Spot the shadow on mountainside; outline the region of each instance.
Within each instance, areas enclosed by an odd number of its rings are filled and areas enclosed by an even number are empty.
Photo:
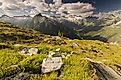
[[[105,42],[107,42],[109,38],[102,37],[100,34],[95,35],[87,34],[93,32],[97,32],[101,30],[104,26],[93,26],[91,27],[83,27],[79,33],[80,33],[80,34],[83,38],[84,39],[95,40],[99,40]]]
[[[10,17],[8,21],[5,16],[2,20],[1,18],[0,21],[4,20],[3,21],[11,23],[11,24],[20,26],[26,28],[33,29],[40,32],[41,33],[54,36],[58,36],[59,35],[73,39],[88,39],[105,41],[106,43],[107,39],[103,37],[102,37],[99,35],[95,36],[89,35],[84,35],[90,32],[97,31],[101,30],[103,27],[104,26],[93,26],[87,27],[80,24],[78,24],[82,21],[75,21],[77,20],[73,21],[75,22],[64,19],[53,19],[40,15],[35,15],[37,16],[32,17],[34,18],[30,17],[24,20],[22,17],[18,17],[21,18],[22,18],[22,20],[18,19],[14,18],[16,17],[11,18]]]
[[[105,42],[109,41],[108,40],[108,38],[103,37],[99,35],[94,36],[92,35],[85,35],[90,32],[95,32],[100,30],[104,27],[102,26],[93,26],[89,27],[83,26],[74,22],[68,21],[69,20],[65,20],[61,23],[64,24],[66,26],[68,26],[74,30],[76,30],[78,34],[80,40],[81,39],[94,40],[99,40]],[[110,37],[111,37],[111,36],[110,35]]]
[[[27,28],[33,29],[40,32],[41,33],[49,35],[56,36],[60,35],[66,37],[74,39],[78,39],[79,37],[77,34],[76,30],[75,30],[68,25],[66,25],[54,19],[52,19],[45,17],[34,17],[33,19],[26,22],[26,25],[23,25]]]

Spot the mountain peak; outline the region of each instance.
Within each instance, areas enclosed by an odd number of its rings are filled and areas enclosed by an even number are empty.
[[[40,13],[38,14],[36,14],[35,17],[42,17],[42,14]]]
[[[0,16],[3,17],[10,18],[8,15],[4,15]]]

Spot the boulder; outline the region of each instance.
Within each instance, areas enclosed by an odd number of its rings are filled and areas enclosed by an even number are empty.
[[[28,54],[33,55],[38,53],[40,51],[36,48],[31,48],[28,50]]]
[[[37,48],[31,48],[29,49],[25,47],[26,48],[23,48],[20,52],[20,54],[27,56],[29,56],[37,54],[39,51]]]
[[[76,48],[80,46],[76,43],[71,43],[71,47]]]
[[[52,57],[55,53],[56,54],[55,52],[51,51],[50,51],[48,55],[48,57]]]
[[[94,61],[88,58],[85,59],[89,61],[90,61],[94,68],[95,68],[98,79],[99,80],[121,80],[121,75],[119,75],[116,71],[111,68],[107,66],[101,62]]]
[[[62,67],[63,63],[62,61],[62,57],[54,57],[52,58],[47,58],[43,59],[42,67],[41,71],[43,72],[41,73],[46,73],[58,70]]]
[[[20,44],[16,44],[13,46],[18,47],[22,47],[22,45]]]
[[[62,40],[62,38],[58,36],[55,36],[55,39],[58,40]]]
[[[20,54],[24,55],[25,54],[26,54],[28,50],[25,46],[20,52]]]
[[[57,48],[55,51],[59,52],[60,50],[60,48]]]
[[[53,57],[61,57],[61,54],[58,52],[56,52],[50,51],[48,55],[48,57],[52,58]]]
[[[45,38],[44,41],[45,42],[49,41],[50,38]]]

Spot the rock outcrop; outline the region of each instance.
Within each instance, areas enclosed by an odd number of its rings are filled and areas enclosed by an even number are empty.
[[[100,80],[121,80],[121,75],[120,75],[117,73],[111,68],[100,62],[97,62],[92,60],[88,58],[87,57],[88,62],[89,60],[93,66],[96,70],[96,73],[99,79]]]
[[[36,48],[31,48],[29,49],[25,47],[26,48],[23,48],[20,52],[20,54],[27,56],[29,56],[33,55],[38,54],[39,50]]]
[[[41,68],[42,73],[46,73],[58,70],[62,67],[63,64],[62,59],[61,57],[54,57],[52,58],[45,58],[43,61],[42,66],[42,70]]]

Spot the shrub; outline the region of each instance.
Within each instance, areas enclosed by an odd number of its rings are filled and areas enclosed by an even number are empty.
[[[28,57],[19,63],[20,67],[23,69],[25,69],[25,72],[40,73],[41,73],[41,65],[43,60],[46,56],[42,54],[36,54],[38,55],[30,56]]]

